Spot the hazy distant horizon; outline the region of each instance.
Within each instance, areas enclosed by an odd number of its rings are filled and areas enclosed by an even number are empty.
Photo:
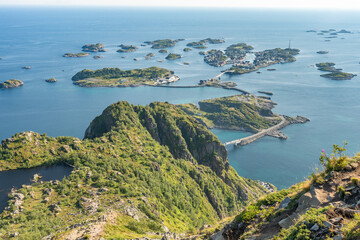
[[[34,0],[30,2],[27,0],[12,0],[11,2],[7,0],[0,0],[0,6],[85,6],[108,6],[131,7],[179,7],[192,8],[190,7],[199,8],[233,8],[244,9],[248,8],[257,9],[292,9],[296,10],[300,9],[305,10],[360,10],[360,4],[355,0],[332,1],[320,0],[304,0],[300,1],[278,0],[254,0],[250,2],[244,2],[229,0],[224,0],[219,3],[219,1],[213,0],[200,0],[196,1],[190,0],[175,0],[171,1],[165,0],[153,0],[149,1],[139,0],[132,0],[131,2],[123,0],[104,0],[100,1],[94,0]]]

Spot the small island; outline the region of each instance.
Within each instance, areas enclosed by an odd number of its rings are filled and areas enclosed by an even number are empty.
[[[52,83],[54,83],[58,81],[56,78],[49,78],[51,79],[46,79],[45,82]]]
[[[96,55],[92,57],[95,59],[99,59],[104,57],[101,55]]]
[[[190,65],[190,63],[188,62],[183,62],[183,65]]]
[[[186,45],[186,46],[191,47],[200,47],[206,45],[206,41],[202,40],[201,41],[195,42],[191,42]]]
[[[163,53],[168,53],[168,51],[166,49],[162,49],[157,52],[161,53],[165,54]]]
[[[222,39],[220,39],[207,38],[202,40],[196,42],[196,41],[188,43],[186,46],[191,47],[198,49],[204,49],[208,47],[204,46],[208,43],[211,44],[218,44],[223,43],[226,41]]]
[[[223,39],[219,39],[207,38],[202,41],[205,41],[206,43],[213,44],[218,44],[225,43],[225,40]]]
[[[318,63],[314,65],[318,68],[318,70],[322,71],[333,72],[341,70],[342,69],[337,69],[333,66],[335,66],[335,63],[331,62],[326,62],[322,63]]]
[[[98,44],[87,44],[83,46],[82,47],[82,51],[87,52],[105,52],[106,50],[104,49],[104,45],[100,43],[96,43]]]
[[[176,43],[183,40],[184,39],[178,39],[174,40],[168,39],[161,39],[163,40],[147,41],[145,43],[153,46],[151,47],[155,49],[169,48],[175,46]]]
[[[145,55],[145,60],[149,60],[152,59],[153,56],[154,58],[155,54],[153,53],[147,53],[149,54]]]
[[[333,72],[325,74],[320,75],[321,77],[328,78],[334,80],[350,80],[354,77],[358,75],[344,72],[337,71],[339,72]]]
[[[122,44],[118,46],[122,49],[117,50],[117,52],[121,53],[126,52],[133,52],[137,50],[138,48],[138,47],[131,45],[126,45]]]
[[[349,73],[343,72],[342,73],[342,69],[336,68],[335,67],[335,63],[331,62],[325,62],[323,63],[317,63],[315,66],[321,71],[329,72],[330,73],[319,75],[322,77],[334,80],[350,80],[357,75]]]
[[[12,79],[5,81],[2,83],[0,83],[0,89],[6,89],[15,88],[19,87],[23,85],[23,82],[19,80],[15,79]]]
[[[184,48],[183,51],[186,52],[192,51],[192,49],[190,48]]]
[[[1,60],[4,58],[0,57],[0,61]]]
[[[76,58],[89,56],[89,54],[87,53],[74,53],[76,54],[72,53],[66,53],[62,56],[66,58]]]
[[[181,58],[181,55],[179,54],[172,53],[168,54],[169,55],[165,58],[168,60],[173,60]]]
[[[344,29],[341,30],[336,33],[344,33],[349,34],[352,32]]]
[[[84,69],[76,74],[72,77],[73,84],[83,87],[134,87],[144,85],[153,86],[171,83],[179,80],[178,76],[174,75],[174,72],[167,69],[156,67],[149,67],[151,68],[140,69],[126,70],[122,70],[118,68],[105,68],[93,71],[93,70]]]
[[[320,54],[328,54],[330,52],[326,51],[320,50],[322,51],[318,51],[315,53]]]

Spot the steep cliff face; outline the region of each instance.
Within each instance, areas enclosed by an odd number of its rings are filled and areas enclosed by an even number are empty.
[[[126,102],[118,102],[105,109],[102,114],[94,119],[86,130],[84,141],[71,137],[61,137],[53,138],[35,133],[21,133],[3,141],[0,147],[0,169],[13,169],[65,162],[75,167],[73,171],[65,180],[53,182],[38,182],[13,192],[8,207],[0,216],[0,236],[6,239],[16,235],[21,239],[57,239],[98,239],[102,237],[110,239],[132,239],[146,236],[151,238],[174,237],[176,233],[194,232],[203,225],[216,223],[221,219],[236,213],[249,202],[269,192],[257,182],[240,177],[233,168],[229,166],[226,156],[226,150],[217,138],[198,122],[173,105],[166,103],[154,103],[147,106],[133,106]]]

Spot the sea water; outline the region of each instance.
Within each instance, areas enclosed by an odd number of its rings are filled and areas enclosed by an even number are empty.
[[[124,100],[134,104],[148,104],[154,101],[168,101],[175,104],[192,102],[196,103],[201,100],[238,94],[234,91],[214,88],[175,89],[146,87],[128,88],[82,88],[72,84],[71,77],[82,69],[97,69],[105,67],[116,67],[128,69],[156,66],[173,70],[182,79],[174,85],[195,85],[201,80],[216,76],[227,67],[216,68],[205,64],[197,49],[187,53],[182,51],[188,42],[208,38],[225,38],[225,44],[208,45],[208,49],[225,49],[229,44],[245,42],[253,46],[256,51],[279,47],[287,48],[291,39],[291,47],[302,50],[294,63],[273,65],[276,71],[260,70],[261,74],[255,72],[231,77],[224,75],[222,79],[236,82],[238,87],[255,94],[259,91],[270,91],[274,93],[272,100],[279,103],[273,111],[291,116],[301,115],[310,118],[310,123],[289,126],[282,130],[289,138],[285,140],[267,137],[246,146],[236,148],[227,146],[230,163],[241,176],[270,182],[281,188],[287,187],[306,178],[318,165],[319,152],[323,149],[330,152],[332,144],[340,144],[345,140],[349,141],[348,154],[353,155],[360,150],[360,89],[359,76],[347,81],[335,81],[320,77],[321,72],[314,67],[315,63],[328,61],[335,62],[343,71],[359,74],[360,48],[360,15],[356,12],[328,12],[316,11],[300,12],[292,10],[273,11],[269,10],[184,9],[150,8],[21,8],[1,7],[0,12],[0,63],[0,80],[19,79],[25,83],[21,88],[0,91],[0,139],[7,138],[18,132],[30,130],[54,136],[73,136],[81,138],[90,121],[109,105],[117,101]],[[166,38],[175,39],[186,38],[168,51],[183,55],[182,59],[160,62],[166,56],[147,46],[140,46],[143,42]],[[100,54],[104,58],[96,60],[91,57],[97,54],[82,58],[62,58],[63,53],[79,53],[84,44],[102,42],[108,51]],[[310,29],[325,30],[330,28],[351,30],[352,34],[340,34],[337,38],[327,39],[320,35],[305,32]],[[214,129],[213,131],[223,142],[247,136],[247,133]],[[119,44],[137,45],[140,49],[132,53],[116,53]],[[151,51],[157,55],[150,60],[145,60],[144,56]],[[57,77],[58,83],[50,84],[43,80]],[[320,50],[330,51],[325,55],[315,54]],[[29,70],[21,69],[25,66],[32,66]]]

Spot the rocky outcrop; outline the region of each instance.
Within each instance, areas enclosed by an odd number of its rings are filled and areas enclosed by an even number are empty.
[[[0,89],[4,89],[15,88],[19,87],[23,85],[23,82],[19,80],[15,79],[12,79],[8,80],[2,83],[0,83]]]
[[[269,196],[266,201],[260,199],[259,203],[252,205],[268,214],[272,217],[263,218],[259,212],[249,219],[247,214],[257,213],[253,208],[247,209],[242,213],[231,223],[227,225],[220,231],[213,235],[212,239],[224,239],[228,240],[237,239],[252,239],[256,240],[265,239],[273,239],[276,235],[278,239],[289,239],[285,237],[287,235],[278,235],[282,229],[287,229],[289,236],[294,236],[290,239],[298,239],[297,234],[305,234],[306,238],[301,239],[335,239],[343,239],[345,230],[348,236],[353,236],[346,239],[358,239],[358,227],[354,227],[358,220],[354,217],[360,213],[360,186],[359,181],[360,169],[358,163],[351,163],[340,172],[332,172],[326,176],[324,180],[315,181],[308,187],[302,187],[296,194],[290,190],[284,190],[282,191],[290,193],[280,201],[266,202],[281,196],[280,193],[274,193],[273,197]],[[295,185],[292,189],[296,189]]]

